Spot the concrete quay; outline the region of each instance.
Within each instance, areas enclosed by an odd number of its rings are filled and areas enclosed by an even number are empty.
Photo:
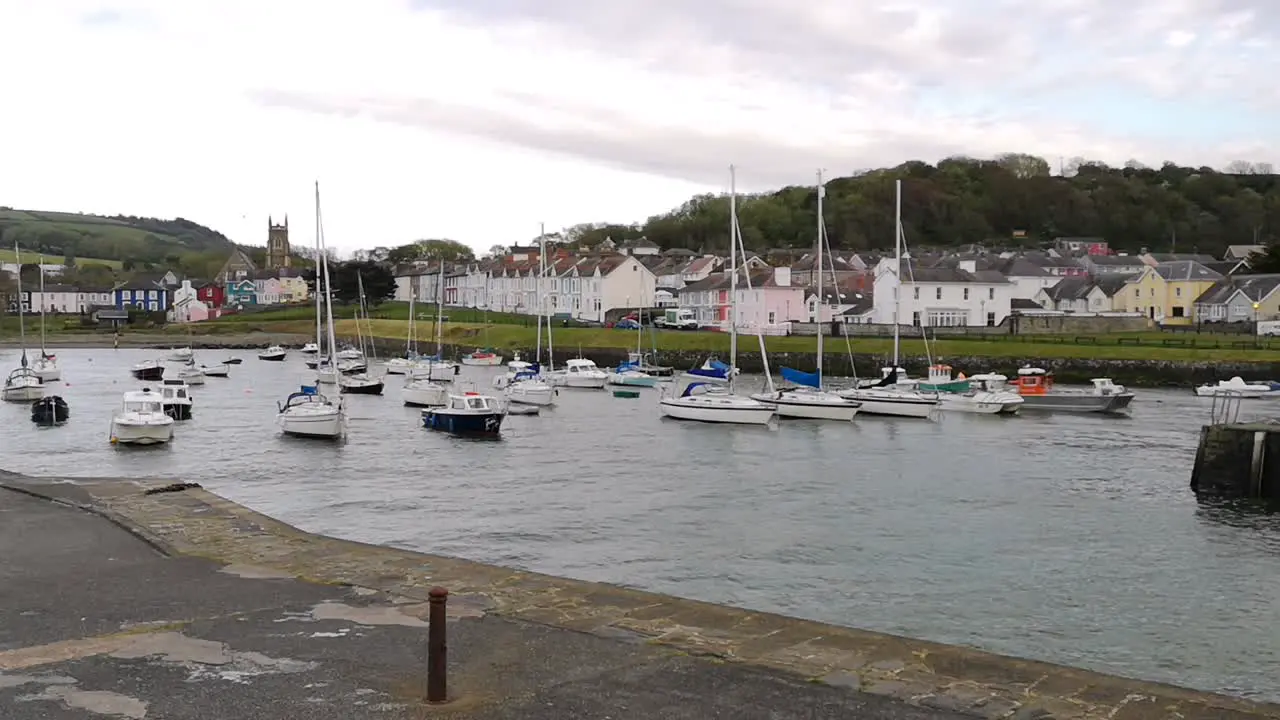
[[[1280,717],[1278,706],[944,645],[309,534],[196,487],[114,479],[38,479],[0,472],[0,661],[0,716],[9,720],[104,717],[221,720],[305,718],[311,720],[456,718],[460,720],[667,718],[929,720],[988,718],[1056,720],[1246,720]],[[428,589],[448,587],[449,702],[426,704]]]

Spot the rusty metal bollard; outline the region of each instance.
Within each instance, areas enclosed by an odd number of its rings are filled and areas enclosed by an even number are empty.
[[[448,591],[444,588],[434,587],[429,592],[428,649],[427,702],[438,703],[447,702],[447,654],[446,631]]]

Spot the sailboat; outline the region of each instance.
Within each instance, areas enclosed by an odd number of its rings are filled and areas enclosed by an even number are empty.
[[[440,260],[436,302],[437,314],[435,322],[436,350],[435,355],[418,358],[414,366],[406,372],[412,378],[425,377],[442,382],[451,382],[454,375],[458,374],[460,366],[456,363],[443,359],[443,311],[444,259]]]
[[[389,358],[384,365],[385,373],[390,374],[406,375],[417,366],[416,360],[418,353],[416,322],[416,299],[418,290],[414,281],[418,276],[410,277],[410,296],[408,310],[408,322],[406,332],[406,344],[404,357]]]
[[[60,379],[60,369],[54,356],[49,354],[46,349],[45,296],[45,289],[43,265],[43,257],[41,256],[39,265],[40,275],[40,307],[41,351],[40,355],[32,364],[32,369],[43,382],[55,381]]]
[[[508,375],[495,377],[495,385],[502,388],[509,403],[537,406],[549,406],[553,404],[559,391],[541,375],[542,329],[545,320],[547,332],[548,361],[553,362],[550,314],[546,306],[546,296],[544,290],[547,274],[545,239],[545,225],[540,224],[539,239],[539,270],[536,289],[537,317],[537,335],[534,362],[530,363],[520,359],[518,352],[508,364]]]
[[[861,402],[862,414],[904,417],[927,418],[939,407],[939,400],[936,394],[926,394],[898,386],[900,379],[899,365],[900,361],[900,327],[898,314],[900,310],[900,293],[895,292],[894,317],[894,348],[891,369],[878,383],[870,387],[854,388],[840,391],[838,395]],[[903,235],[901,217],[902,188],[900,179],[895,181],[895,271],[898,282],[897,286],[901,289]]]
[[[43,381],[28,364],[28,360],[25,346],[25,323],[22,299],[21,280],[21,274],[19,271],[17,281],[17,292],[22,350],[21,363],[20,367],[12,371],[6,379],[0,394],[0,398],[6,401],[23,402],[30,402],[40,399],[44,393]],[[21,267],[21,259],[18,247],[15,241],[14,251],[17,264]]]
[[[766,372],[767,389],[750,397],[774,406],[779,417],[851,421],[861,406],[860,401],[822,390],[823,380],[824,341],[822,310],[824,303],[822,277],[824,271],[823,256],[825,229],[823,213],[823,203],[825,187],[820,169],[817,174],[817,222],[816,259],[817,275],[816,290],[818,299],[816,373],[806,373],[786,367],[780,369],[784,380],[792,383],[793,387],[775,388],[771,373]],[[762,357],[765,350],[762,343]]]
[[[751,397],[733,394],[737,351],[737,242],[738,232],[736,184],[736,170],[730,165],[730,304],[729,309],[730,341],[730,362],[728,367],[711,369],[697,368],[686,371],[665,389],[659,401],[661,411],[665,416],[677,419],[717,423],[762,425],[768,424],[775,415],[774,407]]]
[[[336,403],[318,392],[318,384],[309,386],[302,386],[298,392],[291,393],[284,401],[278,404],[277,422],[285,435],[301,437],[336,439],[342,438],[346,430],[346,414],[340,397]],[[317,320],[317,345],[322,345],[327,338],[328,367],[337,367],[335,352],[336,346],[332,314],[332,297],[323,234],[318,181],[315,186],[316,220],[316,242],[318,269],[316,280],[316,291],[324,294],[326,334],[320,334],[320,321]],[[319,299],[317,305],[317,318],[319,318]]]
[[[377,395],[381,395],[384,388],[383,378],[369,375],[366,371],[344,374],[338,378],[339,391],[343,393]],[[357,274],[358,290],[358,303],[355,314],[355,321],[357,333],[357,343],[362,357],[366,357],[376,360],[376,351],[372,339],[372,327],[367,334],[362,329],[362,322],[367,321],[368,315],[366,301],[361,274]]]
[[[637,314],[637,350],[633,353],[628,353],[628,360],[619,364],[615,369],[608,373],[607,379],[608,385],[623,386],[654,387],[657,382],[657,378],[640,369],[645,357],[642,349],[643,335],[643,323],[638,320],[642,316],[643,308]]]

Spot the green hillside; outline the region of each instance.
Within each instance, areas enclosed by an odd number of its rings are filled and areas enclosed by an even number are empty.
[[[194,254],[225,257],[234,244],[221,233],[189,220],[178,218],[170,220],[119,215],[111,217],[61,212],[17,210],[0,206],[0,248],[8,248],[10,258],[15,242],[26,253],[44,254],[52,263],[53,258],[74,258],[78,262],[133,266],[176,265],[182,258]]]

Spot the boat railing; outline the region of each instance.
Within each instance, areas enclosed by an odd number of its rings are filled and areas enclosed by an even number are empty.
[[[1211,395],[1210,421],[1211,425],[1227,424],[1237,422],[1243,397],[1243,393],[1233,390],[1228,390],[1220,392],[1216,392]]]

